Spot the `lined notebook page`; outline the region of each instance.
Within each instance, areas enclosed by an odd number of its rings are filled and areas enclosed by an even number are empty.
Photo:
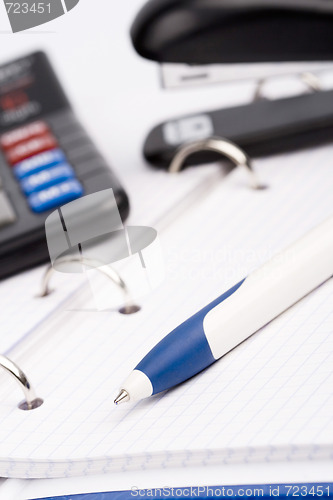
[[[55,311],[63,308],[67,299],[78,290],[80,294],[83,287],[88,286],[85,278],[80,275],[69,275],[56,273],[50,284],[50,288],[56,291],[46,298],[40,298],[42,279],[46,269],[46,265],[13,277],[0,283],[0,302],[1,306],[0,325],[0,353],[8,355],[16,343],[32,333],[37,326],[48,318]],[[126,190],[131,201],[131,212],[135,214],[136,224],[155,225],[167,224],[173,211],[187,199],[199,192],[204,192],[215,179],[223,176],[223,171],[214,167],[196,169],[195,173],[186,172],[181,176],[171,176],[165,172],[153,172],[142,166],[142,168],[127,172],[126,181]],[[130,216],[128,223],[132,222]]]
[[[161,234],[167,267],[167,280],[145,300],[141,313],[126,317],[110,313],[72,312],[85,304],[85,293],[67,302],[68,311],[59,311],[10,353],[29,374],[45,404],[33,412],[25,413],[17,409],[18,389],[6,378],[0,377],[0,476],[47,477],[145,468],[238,462],[327,458],[333,453],[332,349],[333,345],[333,279],[327,282],[207,370],[173,390],[133,405],[113,406],[113,398],[121,382],[147,351],[169,331],[276,253],[333,212],[333,179],[331,162],[333,146],[307,152],[282,156],[255,163],[262,179],[270,187],[265,191],[255,192],[247,189],[242,170],[236,170],[220,183],[216,183],[209,196],[202,197]]]

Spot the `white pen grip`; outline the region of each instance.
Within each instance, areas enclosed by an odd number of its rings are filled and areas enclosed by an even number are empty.
[[[313,290],[333,276],[333,217],[331,217],[271,260],[248,277],[236,292],[209,312],[204,319],[204,330],[214,358],[218,359],[272,320]]]

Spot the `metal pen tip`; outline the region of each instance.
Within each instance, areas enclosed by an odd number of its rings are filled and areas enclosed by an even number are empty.
[[[127,391],[125,390],[121,390],[118,396],[115,398],[114,403],[117,405],[127,402],[130,400],[130,397]]]

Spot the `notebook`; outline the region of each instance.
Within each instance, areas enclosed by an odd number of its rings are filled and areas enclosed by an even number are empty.
[[[0,328],[0,353],[7,355],[15,344],[28,335],[51,314],[57,310],[66,307],[66,301],[71,295],[88,286],[86,277],[78,274],[67,275],[63,273],[55,273],[49,285],[52,292],[47,298],[41,297],[43,277],[48,266],[42,266],[0,282],[0,301],[1,305]],[[126,188],[129,194],[131,202],[131,212],[135,214],[136,224],[151,225],[157,228],[167,223],[173,212],[190,201],[198,192],[203,193],[215,179],[221,177],[223,170],[210,167],[198,169],[194,175],[186,172],[181,176],[168,176],[158,171],[153,175],[143,165],[141,169],[129,172],[127,176]],[[132,216],[130,217],[127,224],[131,224]]]
[[[25,412],[18,409],[18,389],[6,375],[0,374],[0,475],[6,477],[36,478],[69,476],[146,469],[236,463],[329,459],[333,451],[332,365],[333,279],[327,282],[204,372],[174,389],[136,404],[114,407],[113,399],[122,381],[147,351],[173,328],[333,212],[331,157],[333,145],[309,151],[270,158],[255,162],[258,173],[269,189],[257,192],[248,188],[242,169],[236,169],[223,180],[217,181],[215,168],[209,171],[204,196],[199,196],[201,181],[191,190],[192,195],[165,219],[160,219],[160,235],[167,270],[165,282],[143,301],[141,312],[131,316],[85,310],[89,290],[81,290],[68,298],[65,307],[57,309],[31,333],[20,340],[8,353],[28,374],[45,403],[35,411]],[[133,223],[143,223],[147,207],[142,214],[135,212]],[[186,183],[196,173],[188,170]]]
[[[330,483],[333,489],[332,476],[332,467],[330,461],[310,462],[299,461],[292,463],[292,468],[289,462],[250,464],[237,464],[223,466],[219,465],[207,467],[203,466],[182,468],[170,468],[155,470],[143,470],[121,473],[100,474],[92,476],[31,480],[14,479],[6,480],[0,487],[1,498],[8,500],[28,500],[79,494],[97,494],[98,500],[100,500],[97,492],[119,492],[128,491],[126,499],[136,495],[141,497],[146,489],[147,498],[154,498],[155,489],[165,487],[165,496],[170,495],[173,487],[175,493],[178,488],[201,487],[200,494],[204,495],[202,487],[209,485],[219,485],[223,480],[225,485],[249,485],[249,488],[253,488],[257,485],[274,485],[278,483],[291,486],[305,481],[313,486],[317,484],[322,486],[326,483]],[[285,486],[280,488],[280,495],[285,491]]]

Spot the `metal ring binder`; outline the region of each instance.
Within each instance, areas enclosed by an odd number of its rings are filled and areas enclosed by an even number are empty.
[[[170,173],[178,173],[182,170],[184,163],[188,157],[193,154],[204,150],[216,152],[226,157],[230,160],[237,166],[244,166],[250,175],[250,184],[253,189],[262,189],[265,187],[260,184],[252,166],[252,162],[249,156],[238,146],[234,143],[224,138],[214,137],[206,139],[195,141],[184,145],[179,148],[170,165],[169,170]]]
[[[322,91],[322,87],[320,78],[315,74],[309,71],[305,71],[298,75],[300,80],[313,92],[318,92]],[[262,78],[257,81],[255,92],[253,99],[254,102],[263,99],[268,99],[262,95],[262,91],[266,81],[270,80],[269,76],[265,77],[267,78]]]
[[[23,410],[31,410],[35,409],[39,407],[43,404],[43,400],[37,397],[35,392],[28,379],[22,370],[13,362],[8,358],[0,354],[0,366],[6,370],[18,383],[22,390],[25,396],[25,401],[21,402],[18,407]]]
[[[304,72],[300,75],[300,79],[308,86],[311,91],[317,92],[322,90],[321,82],[318,76],[313,73],[309,72]]]
[[[131,293],[128,287],[117,271],[109,266],[106,266],[101,263],[91,259],[66,258],[57,263],[62,263],[79,262],[88,267],[95,268],[101,273],[107,276],[116,286],[122,290],[124,297],[124,306],[118,310],[123,314],[133,314],[140,311],[140,306],[135,304]],[[52,277],[56,271],[50,264],[43,275],[41,291],[38,295],[40,297],[45,297],[51,294],[53,290],[50,289],[49,285]]]

